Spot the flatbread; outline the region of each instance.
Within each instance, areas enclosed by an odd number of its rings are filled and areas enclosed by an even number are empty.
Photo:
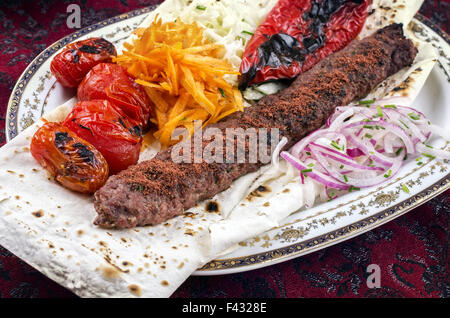
[[[368,17],[362,29],[357,38],[361,39],[369,36],[377,30],[393,23],[402,23],[406,32],[407,27],[424,2],[423,0],[373,0],[370,8]]]
[[[43,121],[39,120],[0,149],[0,244],[50,278],[82,297],[169,297],[194,271],[223,253],[231,250],[239,243],[281,224],[284,219],[304,206],[305,191],[319,193],[321,187],[316,184],[301,185],[295,172],[282,160],[278,166],[267,165],[256,172],[242,177],[235,181],[229,189],[187,211],[185,215],[174,218],[160,225],[123,230],[106,230],[92,225],[96,215],[92,197],[83,195],[67,190],[52,180],[47,173],[32,157],[29,149],[31,138]],[[397,86],[402,84],[406,78],[414,76],[414,85],[409,86],[407,94],[414,97],[421,88],[435,59],[434,51],[425,44],[420,44],[420,52],[412,68],[398,73],[381,84],[370,96],[381,97]],[[77,99],[72,99],[46,116],[50,121],[62,121],[67,115]],[[413,16],[421,1],[408,1],[407,12],[398,15],[406,25]],[[214,202],[218,208],[216,212],[208,209],[210,202]],[[153,153],[145,153],[145,157],[151,157]],[[260,189],[256,196],[254,191]],[[417,3],[410,7],[411,2]]]

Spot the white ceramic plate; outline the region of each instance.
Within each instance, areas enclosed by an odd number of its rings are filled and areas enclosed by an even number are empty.
[[[413,159],[401,170],[396,179],[379,187],[351,193],[330,202],[292,214],[283,225],[244,242],[233,252],[211,262],[196,271],[193,275],[215,275],[246,271],[285,261],[343,241],[372,229],[405,213],[446,190],[450,187],[450,163],[443,161],[424,158],[423,164],[419,166]],[[10,140],[47,112],[53,109],[75,95],[75,91],[63,88],[50,73],[50,63],[53,56],[68,43],[93,36],[101,36],[116,44],[126,38],[142,21],[147,13],[154,8],[149,7],[115,17],[81,30],[60,40],[41,53],[28,67],[18,81],[9,101],[6,122],[7,140]],[[439,59],[415,103],[416,107],[428,116],[433,123],[448,128],[450,121],[450,69],[450,53],[448,36],[434,26],[419,14],[412,22],[410,27],[418,37],[433,44],[438,51]],[[448,145],[435,141],[432,146],[446,147]],[[403,189],[404,185],[410,190],[408,194]]]

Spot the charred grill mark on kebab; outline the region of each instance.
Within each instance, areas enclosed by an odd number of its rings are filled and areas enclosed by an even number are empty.
[[[287,148],[309,133],[321,127],[332,113],[337,105],[345,105],[356,99],[364,97],[378,84],[401,69],[412,64],[417,52],[412,42],[404,37],[401,24],[394,24],[380,30],[368,38],[351,42],[347,47],[323,60],[297,78],[290,87],[276,94],[264,97],[254,106],[247,108],[244,112],[234,113],[220,122],[211,126],[224,130],[231,127],[277,129],[288,139]],[[228,188],[233,181],[243,175],[257,170],[264,163],[189,163],[175,163],[170,160],[170,147],[152,159],[133,166],[110,178],[104,186],[94,194],[94,204],[98,215],[94,223],[102,227],[129,228],[142,225],[157,224],[180,214],[202,200],[207,199]],[[203,147],[207,146],[208,142],[203,141]]]

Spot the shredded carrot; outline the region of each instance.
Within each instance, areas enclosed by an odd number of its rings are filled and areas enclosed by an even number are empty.
[[[152,122],[157,125],[157,130],[154,136],[159,139],[164,148],[178,142],[172,139],[172,134],[176,128],[187,128],[192,135],[194,128],[194,122],[200,120],[205,124],[214,123],[235,112],[243,110],[243,100],[240,91],[231,85],[224,79],[224,75],[239,75],[226,60],[222,58],[224,50],[223,46],[211,43],[203,36],[203,29],[196,23],[186,24],[179,20],[163,23],[157,16],[150,27],[137,29],[134,34],[138,37],[131,42],[125,44],[123,53],[113,61],[127,68],[128,72],[136,78],[136,82],[144,87],[154,106]]]

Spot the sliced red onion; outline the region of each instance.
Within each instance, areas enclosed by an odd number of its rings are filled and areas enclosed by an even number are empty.
[[[356,158],[354,157],[359,157],[364,155],[364,153],[358,148],[351,148],[347,149],[347,154],[350,156]]]
[[[271,162],[273,166],[278,167],[279,165],[279,159],[280,153],[284,146],[287,144],[288,140],[286,137],[283,137],[277,145],[272,155]]]
[[[384,171],[384,169],[380,167],[373,167],[365,165],[362,165],[358,163],[349,156],[343,154],[327,148],[317,144],[311,143],[311,151],[315,152],[314,150],[318,151],[322,156],[329,158],[338,162],[342,165],[342,169],[348,169],[353,168],[359,170],[367,170]]]
[[[428,147],[422,143],[418,143],[416,147],[419,152],[423,154],[428,154],[432,156],[437,157],[444,159],[450,159],[450,152],[446,150],[433,148],[428,146]]]
[[[344,159],[353,160],[353,158],[340,151],[335,150],[330,148],[331,147],[326,147],[317,143],[313,142],[312,141],[308,147],[310,149],[311,146],[315,147],[320,148],[320,150],[328,152],[344,158]]]
[[[288,152],[283,151],[280,155],[297,169],[301,172],[301,175],[305,174],[306,175],[328,187],[331,188],[343,190],[347,190],[350,186],[337,181],[330,177],[317,171],[317,169],[307,167],[307,166],[302,163],[292,155]],[[302,171],[309,170],[310,168],[313,172],[302,173]]]
[[[347,190],[378,185],[390,179],[398,173],[404,161],[405,154],[416,154],[420,152],[429,157],[436,157],[450,159],[450,152],[425,145],[424,143],[433,132],[450,142],[450,134],[439,127],[430,124],[424,114],[410,107],[396,105],[400,98],[393,98],[382,100],[377,100],[372,104],[361,106],[339,106],[334,113],[327,121],[326,128],[320,129],[310,134],[292,147],[290,153],[283,151],[280,155],[295,168],[301,172],[302,182],[306,176],[325,186],[320,195],[322,199],[328,196],[328,189]]]
[[[356,146],[368,157],[372,159],[376,162],[386,167],[391,167],[393,163],[394,160],[391,158],[381,154],[377,152],[371,143],[368,143],[356,137],[352,134],[348,134],[347,137],[349,138],[350,142]]]
[[[383,173],[377,176],[373,177],[374,176],[369,176],[366,178],[354,178],[348,174],[347,178],[347,182],[355,187],[362,188],[375,186],[384,183],[388,179],[396,175],[400,169],[402,165],[403,159],[398,157],[394,162],[392,166],[387,170],[387,173]]]
[[[329,130],[334,131],[341,125],[345,122],[343,121],[348,118],[354,114],[354,108],[349,108],[343,112],[332,121],[328,126]]]
[[[394,118],[394,123],[398,126],[405,125],[406,122],[406,124],[411,131],[413,135],[417,137],[421,142],[425,141],[427,139],[425,135],[421,130],[416,124],[420,124],[418,122],[414,122],[406,116],[396,109],[385,109],[385,112],[392,113],[390,114],[397,113],[398,116]]]
[[[337,133],[333,131],[329,131],[325,129],[319,129],[310,134],[304,138],[302,140],[292,147],[291,152],[295,157],[299,157],[300,154],[309,143],[320,138],[329,138],[332,140],[341,139],[345,139],[345,136],[341,134]]]
[[[382,127],[385,129],[389,129],[389,132],[391,132],[395,134],[402,139],[402,140],[405,144],[407,151],[411,154],[415,152],[414,145],[414,144],[411,137],[407,135],[407,133],[398,126],[394,124],[389,123],[385,121],[370,121],[368,122],[361,122],[350,124],[346,126],[342,127],[342,129],[359,128],[357,127],[366,126],[371,126],[369,127],[376,126]]]

